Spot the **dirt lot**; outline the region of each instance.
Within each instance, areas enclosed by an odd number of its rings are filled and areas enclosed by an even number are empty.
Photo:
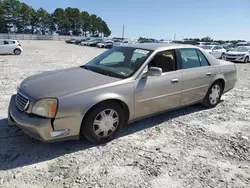
[[[19,187],[23,188],[34,187],[58,188],[65,187],[88,187],[105,188],[114,187],[121,188],[125,187],[132,188],[136,187],[167,188],[196,188],[200,187],[225,188],[236,188],[250,187],[250,75],[250,64],[237,64],[239,78],[236,88],[223,96],[222,101],[216,108],[208,110],[199,105],[194,106],[149,118],[125,127],[121,137],[105,145],[99,146],[90,145],[86,140],[64,142],[64,143],[45,144],[30,138],[17,128],[8,126],[6,121],[8,104],[11,95],[16,92],[16,88],[24,78],[40,72],[82,65],[104,50],[66,44],[62,42],[38,41],[21,41],[25,50],[21,56],[8,55],[0,57],[0,183],[0,187]]]

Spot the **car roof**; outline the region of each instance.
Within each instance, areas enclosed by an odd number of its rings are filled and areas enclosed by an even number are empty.
[[[138,44],[126,44],[121,46],[125,47],[140,48],[148,50],[154,50],[152,51],[161,50],[169,49],[182,48],[197,48],[196,46],[187,44],[183,44],[169,43],[168,44],[164,43],[142,43]]]

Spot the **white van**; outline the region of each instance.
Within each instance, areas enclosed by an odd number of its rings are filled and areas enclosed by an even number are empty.
[[[23,50],[21,44],[20,45],[19,41],[15,40],[5,39],[0,39],[0,54],[12,54],[19,55],[21,54]]]

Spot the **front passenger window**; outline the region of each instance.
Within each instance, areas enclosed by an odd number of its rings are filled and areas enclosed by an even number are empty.
[[[192,48],[188,49],[180,49],[180,52],[182,60],[182,68],[185,69],[200,67],[200,61],[195,49],[191,49]]]

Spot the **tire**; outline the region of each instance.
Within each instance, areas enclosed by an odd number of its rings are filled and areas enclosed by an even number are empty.
[[[221,58],[219,58],[224,60],[225,59],[224,55],[225,57],[225,53],[222,53]]]
[[[244,63],[248,63],[249,59],[249,57],[247,55],[244,60]]]
[[[95,144],[102,144],[110,141],[117,137],[122,129],[125,122],[124,113],[123,109],[121,107],[118,103],[110,101],[108,101],[99,104],[89,111],[83,121],[81,127],[81,135],[83,135],[91,142]],[[112,113],[114,115],[111,115],[111,111]]]
[[[15,55],[20,55],[21,54],[21,50],[19,49],[15,49],[14,52]]]
[[[223,86],[221,82],[220,81],[216,81],[218,82],[213,83],[211,87],[209,89],[202,103],[202,105],[203,105],[208,108],[212,108],[216,106],[217,106],[217,105],[220,101],[223,91]],[[219,88],[219,92],[218,90]]]

